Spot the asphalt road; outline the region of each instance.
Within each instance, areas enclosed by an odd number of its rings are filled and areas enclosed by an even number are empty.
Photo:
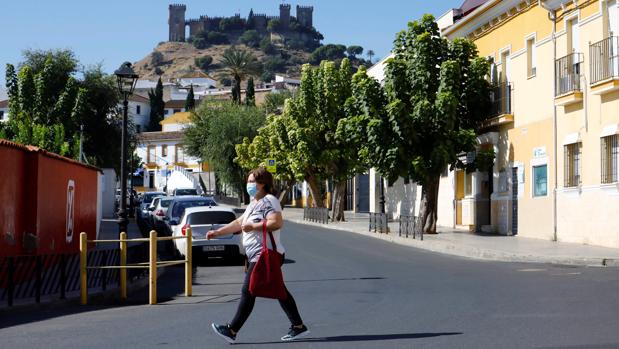
[[[413,249],[350,233],[287,223],[282,238],[287,250],[284,272],[287,283],[312,334],[307,338],[295,343],[280,343],[279,338],[288,331],[287,318],[276,301],[259,299],[252,315],[239,334],[237,345],[248,348],[619,348],[619,269],[488,262],[483,262],[451,257]],[[195,272],[194,297],[182,297],[182,268],[174,268],[159,280],[160,305],[147,306],[144,292],[132,293],[129,305],[103,303],[82,307],[75,305],[57,305],[34,309],[17,309],[0,312],[0,348],[225,348],[230,346],[212,334],[210,322],[227,322],[232,318],[238,301],[243,274],[242,266],[204,260]]]

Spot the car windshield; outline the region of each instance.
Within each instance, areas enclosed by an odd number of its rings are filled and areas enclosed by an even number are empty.
[[[185,209],[189,207],[212,206],[216,206],[216,204],[213,200],[209,200],[202,199],[198,200],[186,201],[181,201],[174,205],[172,214],[170,215],[173,217],[181,217],[183,214]]]
[[[143,196],[143,203],[151,203],[154,198],[155,197],[160,196],[163,194],[161,193],[145,193]]]
[[[227,224],[231,222],[236,219],[235,213],[230,212],[219,212],[215,211],[213,212],[195,212],[191,214],[187,217],[187,223],[191,225],[216,224]]]
[[[181,195],[197,195],[197,193],[196,189],[176,189],[175,194],[176,195],[180,196]]]
[[[172,199],[167,199],[163,200],[163,198],[160,202],[160,206],[165,208],[169,207],[171,202],[172,202]]]

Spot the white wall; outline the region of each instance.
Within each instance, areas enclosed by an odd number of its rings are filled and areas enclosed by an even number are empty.
[[[101,218],[114,218],[114,204],[115,198],[116,178],[116,174],[114,169],[110,168],[102,169],[103,173],[100,177],[100,182],[99,182],[101,186],[100,190],[101,200]]]

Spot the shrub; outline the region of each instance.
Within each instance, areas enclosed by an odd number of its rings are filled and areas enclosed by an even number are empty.
[[[265,82],[269,82],[273,80],[275,77],[274,73],[273,72],[268,70],[264,70],[260,77],[261,80]]]
[[[220,82],[223,86],[228,87],[232,85],[232,80],[229,78],[225,77],[221,79],[220,78]]]
[[[228,42],[228,36],[225,34],[218,32],[217,32],[212,31],[207,34],[207,40],[209,44],[216,44],[214,45],[221,44],[227,44]]]
[[[213,61],[213,60],[212,56],[207,55],[207,56],[195,58],[194,61],[195,65],[204,71],[207,71],[208,69],[211,65]]]
[[[281,22],[277,19],[272,19],[268,22],[267,29],[270,32],[276,32],[280,29],[281,25]]]
[[[164,71],[159,67],[158,66],[155,70],[155,74],[160,76],[164,74]]]
[[[276,57],[270,57],[264,61],[263,65],[265,70],[274,72],[276,71],[280,71],[284,68],[285,68],[287,62],[282,58],[278,56],[274,56]]]
[[[162,53],[158,51],[153,51],[151,54],[151,64],[154,66],[156,66],[160,65],[163,61],[164,57]]]
[[[255,30],[246,30],[239,38],[239,42],[240,42],[250,47],[257,48],[260,44],[261,37],[260,34]]]
[[[276,51],[274,44],[273,46],[269,37],[265,37],[261,40],[260,45],[260,49],[266,54],[270,55],[275,53]]]

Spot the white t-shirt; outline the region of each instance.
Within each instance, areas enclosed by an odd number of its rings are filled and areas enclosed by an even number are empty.
[[[253,199],[246,209],[243,215],[243,225],[249,222],[253,223],[257,223],[265,220],[267,216],[278,212],[282,212],[281,206],[278,199],[275,196],[268,194],[260,200]],[[262,250],[262,226],[260,229],[249,232],[243,232],[243,244],[249,262],[257,262]],[[285,250],[280,239],[280,231],[278,230],[272,232],[276,244],[277,250],[280,254],[284,254]],[[267,231],[267,247],[272,250],[273,248],[270,238]]]

